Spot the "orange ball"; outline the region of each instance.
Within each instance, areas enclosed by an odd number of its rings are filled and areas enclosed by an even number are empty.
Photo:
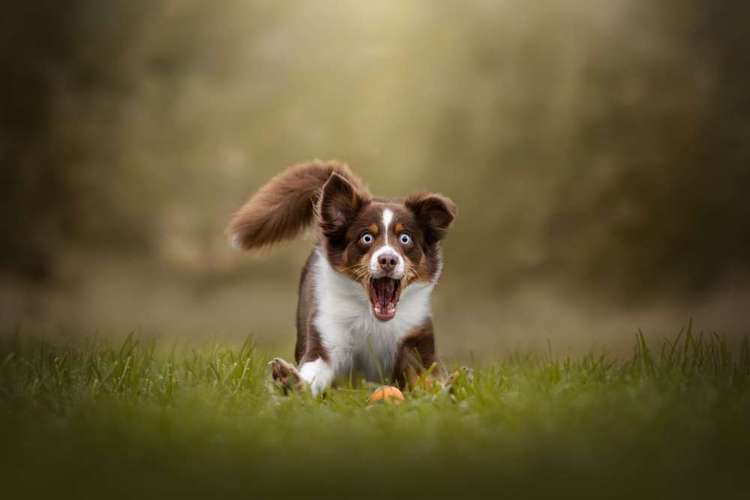
[[[397,387],[391,386],[385,386],[377,388],[370,396],[369,399],[370,403],[385,402],[399,404],[405,399],[403,394]]]

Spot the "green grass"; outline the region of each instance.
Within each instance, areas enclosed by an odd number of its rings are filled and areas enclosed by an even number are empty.
[[[286,497],[409,498],[425,497],[482,498],[493,496],[705,498],[747,498],[750,467],[750,350],[747,339],[731,346],[718,337],[694,335],[689,331],[673,341],[649,347],[642,334],[637,336],[633,357],[623,361],[595,355],[571,359],[519,354],[476,370],[473,380],[460,379],[452,395],[434,391],[409,392],[405,404],[367,407],[368,388],[338,388],[319,401],[306,394],[282,397],[267,390],[269,353],[260,353],[248,342],[243,347],[215,346],[192,348],[130,337],[116,347],[99,338],[64,344],[17,336],[0,340],[0,496],[6,498],[46,497],[83,498],[199,497],[241,496],[248,498]]]

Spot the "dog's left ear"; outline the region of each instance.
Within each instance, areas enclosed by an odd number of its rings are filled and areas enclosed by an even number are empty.
[[[409,196],[404,203],[415,215],[425,234],[425,239],[427,244],[432,244],[444,238],[449,227],[455,218],[457,209],[455,203],[450,199],[440,194],[434,193],[418,193]]]

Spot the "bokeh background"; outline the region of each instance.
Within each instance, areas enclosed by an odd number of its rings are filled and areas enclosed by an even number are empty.
[[[232,212],[262,183],[287,165],[311,158],[346,160],[379,195],[399,195],[426,188],[450,195],[459,206],[460,215],[445,245],[446,270],[435,299],[439,347],[448,357],[489,357],[519,349],[599,349],[611,352],[628,349],[639,327],[648,335],[672,335],[693,318],[697,328],[733,336],[747,333],[750,257],[750,65],[747,60],[749,6],[741,2],[689,0],[540,1],[288,2],[252,0],[43,0],[5,5],[0,20],[0,235],[0,311],[4,331],[40,335],[141,334],[238,340],[250,334],[270,349],[288,349],[292,341],[298,273],[313,240],[309,237],[261,255],[244,255],[228,247],[223,230]]]

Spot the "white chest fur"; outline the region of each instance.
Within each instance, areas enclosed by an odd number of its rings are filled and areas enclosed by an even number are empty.
[[[314,267],[314,292],[317,308],[314,324],[320,335],[322,343],[329,355],[331,367],[336,377],[347,376],[352,369],[363,372],[369,380],[380,381],[391,376],[399,342],[412,331],[423,324],[431,315],[431,295],[435,283],[414,283],[403,290],[395,316],[391,321],[381,322],[372,315],[368,295],[360,284],[334,270],[325,257],[319,252]]]

